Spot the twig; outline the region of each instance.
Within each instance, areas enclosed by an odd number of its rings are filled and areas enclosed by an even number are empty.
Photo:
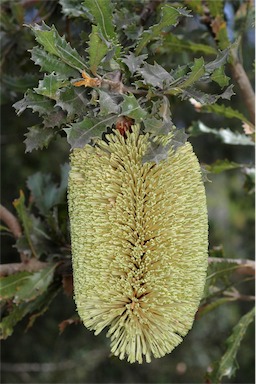
[[[14,274],[18,272],[26,271],[29,272],[35,272],[40,270],[48,266],[48,263],[44,262],[42,262],[34,258],[31,259],[25,262],[18,263],[14,263],[0,264],[0,276],[6,276]]]
[[[0,220],[2,220],[8,227],[15,237],[15,238],[19,238],[22,234],[22,232],[21,227],[16,217],[7,209],[4,206],[0,205]]]
[[[230,263],[237,264],[238,268],[237,266],[236,272],[240,272],[238,273],[243,274],[255,275],[255,261],[251,260],[235,259],[223,258],[209,257],[208,260],[209,263]]]

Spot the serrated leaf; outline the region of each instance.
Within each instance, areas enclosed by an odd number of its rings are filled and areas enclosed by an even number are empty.
[[[226,159],[224,160],[218,159],[212,164],[208,165],[204,165],[205,169],[209,172],[213,173],[218,174],[224,171],[235,169],[243,167],[243,165],[230,161]]]
[[[192,98],[194,99],[201,104],[204,105],[216,103],[217,100],[221,98],[224,99],[230,99],[232,95],[234,95],[233,89],[234,85],[232,84],[222,93],[218,95],[219,94],[208,94],[201,91],[197,89],[190,87],[181,90],[181,92],[177,89],[170,89],[169,94],[177,94],[182,98],[180,99],[184,100]]]
[[[229,83],[230,77],[226,76],[224,70],[223,66],[220,67],[214,70],[211,76],[211,79],[214,81],[222,88],[225,86],[227,86]]]
[[[83,6],[88,10],[93,17],[94,22],[99,26],[105,39],[109,41],[116,38],[116,36],[112,19],[113,11],[112,5],[110,0],[87,0],[83,2]]]
[[[194,59],[194,64],[191,69],[191,71],[186,77],[185,81],[183,81],[180,85],[179,83],[179,88],[186,88],[192,85],[197,81],[204,75],[205,71],[204,63],[204,59],[202,57],[198,59]]]
[[[149,141],[150,145],[149,145],[145,154],[143,157],[142,161],[143,163],[148,162],[154,162],[157,164],[161,161],[167,158],[169,153],[170,147],[171,149],[171,144],[163,145],[163,144],[151,139]]]
[[[245,122],[250,125],[251,125],[250,121],[240,112],[230,107],[226,107],[225,105],[221,104],[214,104],[212,105],[208,105],[202,106],[200,110],[201,112],[205,112],[217,114],[221,115],[227,118],[234,118],[238,119],[243,122]]]
[[[74,118],[74,116],[83,116],[88,112],[88,108],[89,100],[87,99],[86,90],[85,88],[76,88],[72,86],[71,86],[64,88],[58,93],[56,102],[55,107],[58,106],[63,110],[67,112],[67,116],[70,118]]]
[[[136,56],[138,56],[144,47],[153,39],[158,38],[164,28],[171,26],[176,25],[180,16],[186,16],[186,17],[190,16],[188,11],[186,11],[186,9],[179,8],[177,9],[168,5],[169,4],[165,4],[161,9],[161,20],[156,24],[150,27],[150,29],[143,32],[140,39],[135,51]]]
[[[46,51],[47,52],[60,58],[62,62],[79,71],[80,72],[87,68],[84,61],[75,49],[70,46],[70,43],[67,43],[64,37],[60,37],[54,25],[50,29],[44,22],[40,25],[36,24],[30,27],[34,33],[36,38],[36,41],[43,46]]]
[[[229,56],[232,46],[230,47],[225,49],[219,52],[215,60],[214,60],[210,62],[205,65],[205,69],[208,73],[212,73],[214,70],[219,68],[225,64]]]
[[[29,177],[27,181],[27,185],[32,194],[35,203],[40,212],[44,215],[48,215],[50,210],[56,205],[64,202],[65,197],[67,188],[67,183],[69,166],[67,164],[62,166],[61,167],[61,183],[59,186],[53,182],[51,174],[45,174],[38,172]]]
[[[67,86],[70,84],[69,81],[64,80],[54,73],[52,73],[48,75],[46,74],[44,75],[44,79],[39,81],[39,83],[38,87],[34,89],[36,93],[47,97],[54,100],[57,100],[59,93],[59,89]]]
[[[165,84],[169,84],[173,79],[171,75],[161,66],[156,63],[153,64],[155,65],[151,65],[147,63],[145,63],[143,67],[143,68],[138,69],[138,72],[142,75],[144,79],[146,84],[149,84],[159,88],[163,89]]]
[[[26,271],[22,271],[22,272],[15,273],[15,274],[0,278],[0,299],[3,300],[8,299],[14,297],[17,293],[22,287],[24,285],[31,274],[32,273],[30,273]]]
[[[125,56],[126,57],[121,60],[127,65],[131,74],[133,75],[138,69],[142,64],[145,59],[147,59],[148,55],[144,54],[144,55],[135,56],[133,52],[129,52],[129,54]]]
[[[103,40],[100,35],[100,30],[98,26],[92,25],[92,32],[90,35],[89,46],[87,51],[89,55],[89,67],[91,71],[95,76],[97,72],[97,69],[101,61],[107,53],[109,49]]]
[[[147,113],[144,109],[141,108],[137,100],[133,94],[129,94],[131,95],[123,95],[124,100],[121,104],[121,114],[125,116],[127,116],[133,119],[135,119],[135,122],[139,122],[143,120],[146,117]]]
[[[67,122],[67,118],[66,113],[59,108],[56,108],[55,106],[55,110],[47,115],[44,115],[43,118],[43,124],[44,128],[51,128],[52,131],[53,129],[54,128],[59,128],[62,124],[66,124]]]
[[[99,99],[100,111],[99,115],[103,116],[108,115],[112,113],[117,114],[120,112],[120,108],[119,104],[120,100],[120,96],[115,96],[117,95],[110,94],[102,90],[99,90]]]
[[[2,82],[7,86],[9,90],[11,90],[15,92],[25,92],[27,89],[36,85],[38,81],[38,75],[32,74],[25,74],[25,75],[21,77],[5,74],[3,74],[1,78],[2,78]]]
[[[221,139],[222,142],[226,144],[235,145],[247,145],[254,146],[255,144],[248,136],[236,132],[232,132],[229,128],[224,129],[222,128],[218,130],[213,128],[210,128],[200,121],[199,121],[195,123],[189,128],[189,134],[193,135],[191,136],[196,136],[202,133],[210,133]]]
[[[105,132],[109,126],[111,127],[116,121],[118,117],[117,115],[108,115],[104,119],[90,118],[85,118],[80,122],[71,124],[69,128],[64,129],[67,135],[67,140],[70,145],[72,149],[77,147],[82,148],[92,140],[92,139],[101,137],[103,132]]]
[[[55,268],[57,264],[53,265],[49,265],[48,267],[44,268],[37,272],[31,274],[27,277],[25,282],[22,286],[17,292],[14,297],[14,303],[18,304],[23,301],[29,301],[33,300],[44,292],[52,281]]]
[[[24,142],[26,146],[26,152],[31,152],[38,149],[47,148],[51,140],[55,139],[56,132],[51,128],[45,128],[41,126],[37,125],[28,128],[28,132],[23,135],[27,138],[24,141]]]
[[[76,17],[83,16],[84,12],[84,9],[81,3],[81,0],[59,0],[59,3],[62,7],[62,13],[68,17]]]
[[[66,64],[59,58],[52,54],[48,53],[42,48],[41,48],[37,46],[30,51],[31,53],[31,58],[34,62],[35,64],[40,66],[41,67],[40,71],[45,72],[52,73],[53,71],[60,76],[65,79],[70,78],[70,77],[75,78],[79,76],[79,72],[73,68]]]
[[[162,100],[159,100],[153,104],[151,115],[143,120],[143,121],[145,128],[145,132],[148,132],[154,135],[165,135],[171,131],[174,127],[171,117],[170,107],[168,99],[164,96]]]
[[[238,323],[233,329],[232,333],[229,337],[226,342],[227,346],[226,352],[224,354],[218,362],[214,364],[214,368],[212,372],[208,376],[213,383],[220,383],[223,377],[227,377],[229,378],[233,377],[235,373],[238,366],[236,359],[237,354],[241,343],[249,326],[252,322],[254,318],[255,314],[255,308],[252,308],[249,312],[242,316]]]
[[[54,105],[52,101],[42,95],[40,95],[33,91],[29,89],[25,94],[23,99],[22,99],[14,104],[13,107],[15,108],[17,115],[21,115],[27,108],[31,108],[33,112],[38,112],[40,116],[44,114],[48,114],[52,110]]]
[[[204,44],[196,43],[192,41],[186,40],[175,35],[171,33],[165,37],[163,46],[158,47],[157,53],[163,53],[167,51],[167,49],[169,53],[171,51],[180,52],[189,51],[195,53],[199,52],[203,53],[207,55],[213,55],[217,54],[217,50],[213,47],[209,45]]]

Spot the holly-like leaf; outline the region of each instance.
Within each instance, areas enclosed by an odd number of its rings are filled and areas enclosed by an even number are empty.
[[[34,88],[34,89],[36,93],[47,97],[54,100],[57,100],[59,93],[59,89],[65,87],[70,84],[69,81],[66,81],[61,78],[53,72],[54,73],[48,74],[50,75],[44,74],[44,79],[39,81],[39,83],[38,88]]]
[[[133,94],[129,94],[131,95],[123,95],[124,100],[121,104],[121,110],[122,115],[127,116],[133,119],[137,122],[141,121],[146,117],[147,113],[144,109],[141,108],[137,100]]]
[[[185,89],[184,90],[183,88],[181,93],[180,90],[175,88],[169,90],[169,94],[178,94],[178,96],[180,96],[182,100],[191,99],[191,98],[203,105],[214,104],[219,98],[231,100],[230,99],[234,94],[233,89],[234,85],[232,83],[223,93],[219,94],[211,94],[205,93],[193,87],[189,87]]]
[[[22,287],[26,283],[28,279],[32,274],[26,271],[22,271],[22,272],[15,273],[15,274],[0,278],[0,299],[3,300],[9,299],[15,296]]]
[[[107,115],[104,119],[92,118],[84,118],[81,122],[77,123],[70,124],[70,128],[65,128],[64,130],[67,135],[67,140],[70,145],[72,149],[77,147],[82,148],[92,140],[92,139],[101,137],[103,132],[107,131],[107,127],[111,127],[116,121],[118,117],[117,115]]]
[[[103,40],[100,33],[100,29],[98,25],[97,26],[93,25],[92,28],[92,32],[90,35],[89,46],[87,51],[89,55],[89,66],[91,71],[95,76],[97,72],[97,69],[101,61],[107,53],[109,49],[108,47]]]
[[[34,33],[36,38],[37,42],[44,47],[45,51],[60,58],[62,62],[79,71],[80,72],[87,68],[83,59],[74,48],[71,47],[69,43],[66,42],[65,38],[60,36],[53,25],[50,29],[44,22],[40,25],[36,24],[30,27]]]
[[[205,68],[206,72],[211,73],[213,73],[213,71],[219,68],[225,64],[230,54],[230,52],[231,48],[235,45],[232,45],[232,46],[221,51],[220,50],[215,60],[212,61],[207,63],[205,66]]]
[[[222,142],[226,144],[235,145],[245,145],[254,146],[255,144],[248,136],[236,132],[232,132],[229,128],[224,129],[222,128],[218,130],[213,128],[210,128],[200,121],[199,121],[195,123],[189,128],[189,134],[193,135],[191,136],[196,136],[203,133],[210,133],[221,139]]]
[[[224,67],[222,66],[220,67],[215,69],[212,74],[211,77],[212,80],[215,81],[222,89],[225,85],[226,87],[229,83],[230,77],[226,76],[224,71]]]
[[[241,343],[244,337],[249,326],[252,322],[254,318],[255,314],[255,308],[252,308],[249,312],[242,316],[238,323],[233,329],[232,333],[226,341],[227,347],[226,351],[219,361],[214,364],[213,371],[207,375],[212,383],[220,383],[223,377],[228,377],[229,379],[233,377],[235,373],[238,366],[236,359],[237,354]]]
[[[198,59],[194,59],[194,64],[191,69],[191,72],[187,75],[185,80],[180,84],[179,83],[179,88],[185,88],[189,87],[195,83],[197,81],[204,75],[205,71],[204,63],[204,59],[202,57]]]
[[[27,89],[36,85],[38,81],[38,75],[32,74],[25,74],[25,75],[21,77],[5,74],[1,77],[3,83],[8,89],[13,91],[16,92],[25,92]]]
[[[120,97],[112,94],[110,94],[102,90],[99,90],[99,99],[100,111],[99,115],[103,116],[108,115],[112,113],[114,114],[118,114],[120,111],[119,100],[120,102]]]
[[[48,215],[50,210],[56,205],[64,202],[67,188],[67,183],[69,167],[66,163],[65,165],[61,166],[61,183],[59,186],[55,183],[54,183],[50,174],[45,174],[38,172],[29,177],[27,181],[27,185],[31,192],[35,203],[40,212],[44,215]]]
[[[40,271],[30,274],[27,277],[24,284],[22,286],[16,293],[14,297],[14,303],[18,304],[23,301],[29,301],[33,300],[44,292],[52,281],[55,268],[57,264],[54,264],[40,270]]]
[[[79,72],[61,60],[61,59],[54,55],[46,52],[43,48],[36,46],[30,51],[31,53],[31,58],[34,62],[35,64],[41,66],[40,71],[43,72],[52,73],[53,71],[64,79],[71,78],[75,78],[79,77]]]
[[[166,4],[161,8],[161,20],[156,24],[150,27],[149,30],[145,30],[142,34],[140,38],[137,46],[135,52],[136,56],[138,56],[143,49],[152,39],[159,38],[160,35],[162,30],[167,27],[174,26],[176,25],[180,16],[186,16],[186,17],[190,16],[188,11],[186,9],[178,8],[171,7],[170,5]]]
[[[169,102],[169,100],[164,96],[162,100],[159,100],[153,103],[153,107],[150,115],[146,118],[143,121],[145,128],[145,132],[148,132],[154,135],[165,135],[171,131],[174,127],[171,117],[170,107]]]
[[[197,52],[203,53],[206,55],[215,55],[217,54],[217,50],[213,47],[209,45],[204,44],[196,43],[193,41],[186,40],[177,36],[172,33],[170,33],[165,37],[163,45],[159,47],[157,52],[162,53],[173,51],[178,52],[191,51],[189,52],[195,53],[199,53]]]
[[[40,149],[47,148],[50,142],[55,138],[56,134],[56,132],[51,128],[45,128],[41,126],[37,125],[34,126],[30,127],[29,126],[28,131],[25,135],[26,139],[25,138],[24,142],[26,146],[26,152],[31,152],[34,150]]]
[[[218,174],[224,171],[235,169],[243,167],[243,165],[227,160],[228,159],[222,160],[218,159],[212,164],[208,165],[204,165],[204,168],[209,172],[213,173]]]
[[[22,99],[14,104],[13,107],[15,108],[17,115],[21,115],[27,108],[31,108],[33,112],[38,112],[40,116],[44,114],[49,114],[52,110],[54,105],[52,101],[42,95],[40,95],[33,91],[29,89],[25,94],[23,99]]]
[[[217,114],[227,118],[234,118],[238,119],[243,122],[245,122],[251,126],[251,124],[249,120],[240,112],[236,110],[229,106],[229,107],[224,106],[226,105],[220,104],[215,104],[211,105],[205,105],[200,108],[200,111],[203,112],[207,112]]]
[[[86,90],[85,88],[76,88],[72,86],[71,86],[61,89],[57,96],[55,107],[58,106],[63,110],[67,112],[67,116],[71,119],[73,119],[75,115],[76,116],[83,116],[87,113],[88,109],[89,100],[87,99]]]
[[[151,65],[147,63],[145,63],[143,67],[138,70],[138,72],[142,75],[144,79],[146,84],[153,85],[154,87],[158,87],[162,89],[164,88],[164,85],[168,85],[173,79],[171,75],[161,66],[156,63],[153,64],[155,65]]]
[[[135,56],[133,52],[129,52],[129,54],[125,56],[126,57],[121,60],[127,65],[132,76],[135,73],[142,64],[147,57],[149,55],[144,54],[144,55]]]

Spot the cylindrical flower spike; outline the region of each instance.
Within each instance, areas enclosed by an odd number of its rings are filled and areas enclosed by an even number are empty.
[[[111,339],[111,352],[121,359],[127,358],[129,362],[150,362],[152,356],[159,358],[172,351],[182,340],[192,326],[204,288],[207,265],[208,227],[205,192],[198,161],[189,143],[179,147],[176,151],[170,150],[168,157],[157,164],[153,162],[141,162],[149,144],[148,135],[139,134],[139,126],[133,126],[124,138],[118,131],[107,136],[107,142],[99,140],[95,147],[86,146],[82,149],[75,149],[71,157],[71,167],[69,183],[69,211],[70,215],[75,299],[79,315],[86,326],[97,334],[108,326],[108,335]]]

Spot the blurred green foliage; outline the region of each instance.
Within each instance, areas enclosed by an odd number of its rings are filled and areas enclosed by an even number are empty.
[[[97,338],[77,321],[73,300],[70,294],[71,278],[68,218],[65,191],[67,166],[70,149],[63,129],[80,128],[86,110],[92,122],[95,114],[95,94],[78,90],[76,95],[84,94],[88,101],[85,110],[77,105],[68,93],[67,99],[57,100],[59,107],[45,112],[42,128],[36,114],[25,108],[24,102],[15,106],[25,111],[18,118],[12,105],[20,100],[29,87],[36,94],[35,88],[42,94],[49,78],[55,82],[56,88],[45,94],[48,102],[56,99],[56,92],[63,87],[63,78],[57,77],[64,73],[67,77],[78,78],[87,65],[83,58],[88,54],[88,65],[93,76],[97,71],[102,75],[121,69],[126,87],[133,81],[137,88],[146,90],[152,99],[152,104],[147,100],[125,95],[121,102],[111,98],[111,92],[100,93],[100,120],[111,114],[110,127],[120,112],[129,116],[126,106],[130,103],[139,108],[139,115],[130,113],[130,117],[139,120],[145,117],[144,110],[148,111],[146,128],[150,133],[153,124],[164,130],[164,117],[153,95],[157,87],[170,91],[168,98],[169,124],[186,131],[208,179],[206,186],[209,215],[210,257],[235,259],[254,259],[254,188],[252,123],[241,92],[232,77],[232,59],[230,45],[233,44],[250,80],[254,78],[253,68],[254,46],[252,18],[254,5],[249,1],[148,1],[102,2],[102,18],[92,0],[83,2],[76,0],[14,1],[4,0],[1,5],[1,54],[2,196],[1,203],[15,214],[12,203],[16,198],[16,208],[25,232],[18,242],[5,230],[2,234],[2,263],[19,262],[19,252],[34,252],[41,261],[50,261],[56,268],[53,280],[45,278],[45,285],[38,286],[40,295],[28,297],[27,289],[33,285],[35,274],[25,274],[30,285],[19,284],[17,275],[16,287],[20,295],[29,299],[18,306],[4,298],[1,306],[4,318],[14,309],[12,320],[15,326],[13,335],[2,342],[2,382],[97,383],[203,383],[206,371],[214,384],[224,375],[225,382],[250,383],[254,380],[254,362],[253,327],[248,325],[248,331],[234,352],[229,373],[221,365],[221,358],[230,347],[224,343],[228,337],[234,347],[239,323],[253,306],[249,299],[253,294],[254,287],[251,275],[240,275],[234,263],[210,264],[205,295],[192,330],[181,345],[169,355],[142,366],[132,365],[109,356],[108,340],[101,334]],[[64,65],[58,61],[54,70],[50,49],[61,60],[60,46],[64,46],[66,51],[77,50],[77,56]],[[43,30],[49,33],[60,44],[48,49],[41,38]],[[234,83],[235,94],[230,101],[218,98],[230,83]],[[35,36],[25,24],[32,26],[41,47],[35,48]],[[239,366],[235,377],[229,377],[236,364],[235,356]],[[37,28],[44,21],[49,27],[54,24],[56,29]],[[31,60],[31,52],[40,62],[41,68]],[[44,78],[43,73],[55,71],[55,75]],[[15,292],[7,290],[6,296],[12,298]],[[174,78],[175,86],[170,86],[170,75]],[[7,333],[13,332],[7,319]],[[216,64],[216,56],[220,58],[223,62]],[[136,58],[129,51],[142,55]],[[101,135],[105,128],[101,128],[96,134]],[[212,379],[210,371],[215,363]],[[80,56],[84,64],[80,69]],[[43,150],[30,150],[46,146]],[[241,125],[247,123],[247,130]]]

